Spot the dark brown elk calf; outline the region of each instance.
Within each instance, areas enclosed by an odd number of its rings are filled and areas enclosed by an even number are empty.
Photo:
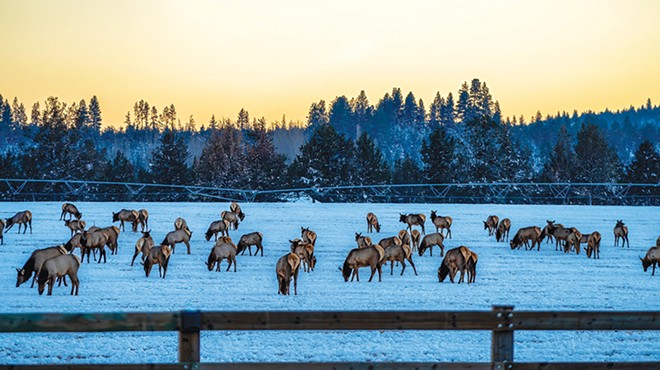
[[[425,234],[425,230],[424,223],[425,225],[426,216],[423,214],[410,214],[406,215],[404,214],[400,214],[400,222],[407,224],[410,231],[412,231],[412,226],[415,225],[422,227],[421,228],[423,236]]]
[[[497,243],[498,242],[504,242],[506,237],[506,241],[509,241],[509,235],[511,224],[511,222],[509,218],[505,218],[499,222],[495,234]]]
[[[449,216],[437,216],[436,211],[432,209],[431,214],[431,219],[436,228],[436,232],[446,229],[447,230],[446,235],[442,235],[451,239],[452,234],[451,233],[451,226],[454,220]]]
[[[377,217],[374,213],[370,212],[366,216],[368,232],[373,232],[374,228],[378,234],[379,233],[381,228],[381,224],[378,222],[378,218]]]
[[[133,210],[122,209],[118,213],[112,212],[112,222],[120,222],[119,228],[120,226],[121,231],[125,231],[125,227],[124,222],[130,222],[132,226],[132,229],[135,233],[137,230],[137,224],[139,215],[137,211]]]
[[[440,283],[442,283],[448,275],[452,284],[455,282],[456,273],[460,271],[461,274],[458,283],[460,284],[464,279],[465,274],[468,270],[468,263],[471,257],[471,252],[466,246],[463,246],[446,251],[447,253],[444,258],[441,265],[438,269],[438,278]],[[468,279],[469,284],[470,279]]]
[[[217,263],[216,271],[219,272],[221,263],[225,258],[227,260],[228,264],[226,271],[230,271],[229,270],[233,264],[235,273],[237,269],[236,257],[237,251],[237,247],[232,241],[230,237],[225,236],[218,239],[211,251],[209,255],[208,260],[206,264],[209,271],[213,270],[215,264]]]
[[[263,258],[263,234],[259,232],[253,232],[248,234],[242,235],[238,243],[237,248],[239,253],[243,254],[247,248],[250,256],[252,256],[251,251],[251,246],[256,246],[255,257],[261,250],[261,255]]]
[[[141,257],[143,264],[150,251],[154,246],[155,244],[153,239],[150,234],[150,230],[141,233],[144,235],[136,241],[134,255],[131,262],[131,266],[133,266],[135,260],[140,253],[142,253],[142,257]]]
[[[651,247],[647,252],[644,258],[639,257],[642,263],[643,269],[645,273],[647,271],[648,267],[652,266],[652,276],[654,276],[656,266],[660,261],[660,247]]]
[[[628,227],[624,224],[622,220],[617,220],[617,222],[613,230],[615,241],[615,246],[618,246],[619,240],[620,239],[622,239],[622,247],[626,246],[626,241],[629,249],[628,231]]]
[[[65,215],[69,215],[69,219],[71,219],[73,215],[77,220],[81,219],[82,215],[74,204],[68,203],[64,203],[62,206],[62,212],[60,217],[60,221],[66,219]]]
[[[13,217],[7,219],[5,228],[7,232],[16,224],[18,224],[18,233],[20,233],[21,225],[25,226],[23,234],[25,234],[29,225],[31,235],[32,233],[32,213],[28,210],[20,212],[16,213]]]
[[[432,250],[433,246],[438,246],[441,250],[441,256],[445,255],[444,254],[444,238],[442,234],[438,233],[434,233],[424,236],[421,242],[418,251],[420,258],[428,248],[430,252],[430,256],[432,256]]]
[[[278,294],[286,295],[290,295],[290,283],[293,278],[294,284],[294,295],[297,295],[297,279],[301,261],[299,256],[292,252],[279,258],[276,264],[276,274],[278,282]]]
[[[345,281],[348,282],[349,277],[352,282],[355,277],[359,283],[359,268],[369,266],[371,269],[371,274],[368,282],[371,282],[377,270],[379,277],[378,281],[381,282],[382,273],[381,262],[384,256],[384,250],[380,245],[376,244],[366,248],[357,248],[350,251],[346,258],[342,268],[339,268]]]
[[[490,236],[494,234],[496,229],[499,222],[499,217],[495,215],[489,215],[486,221],[483,221],[484,225],[484,230],[488,230],[488,235]]]
[[[148,278],[154,265],[157,264],[159,267],[159,274],[164,280],[168,268],[169,262],[172,252],[172,248],[167,245],[159,245],[151,248],[143,264],[146,277]]]
[[[48,284],[48,291],[47,295],[52,295],[52,291],[56,280],[61,277],[68,276],[71,282],[71,295],[78,295],[79,287],[78,270],[81,262],[77,256],[70,254],[65,254],[46,260],[38,272],[37,280],[38,284],[39,295],[42,295],[45,289],[45,285]]]

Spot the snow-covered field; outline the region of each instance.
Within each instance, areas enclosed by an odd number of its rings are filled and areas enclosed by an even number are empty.
[[[119,255],[109,256],[107,264],[83,264],[80,269],[80,295],[72,298],[67,287],[55,288],[53,296],[40,295],[27,284],[15,288],[16,270],[24,264],[32,250],[66,242],[70,232],[59,220],[61,203],[1,203],[0,217],[6,218],[24,209],[32,210],[34,234],[16,235],[16,228],[5,234],[5,245],[0,246],[0,312],[85,312],[203,310],[489,310],[493,304],[510,304],[522,310],[660,310],[660,277],[644,273],[637,256],[644,254],[660,234],[660,207],[637,207],[486,205],[354,204],[325,204],[313,203],[241,204],[247,217],[237,230],[230,233],[236,242],[242,234],[260,230],[264,235],[265,257],[239,256],[237,272],[216,272],[208,272],[204,263],[213,244],[203,239],[207,227],[229,203],[76,203],[88,225],[110,226],[112,210],[147,208],[150,212],[149,223],[156,243],[172,228],[175,217],[184,217],[193,231],[191,256],[180,244],[171,259],[167,279],[159,279],[157,272],[147,279],[140,265],[129,266],[138,234],[127,231],[119,236]],[[491,332],[360,331],[356,332],[202,332],[202,362],[257,361],[489,361]],[[393,277],[385,267],[382,282],[367,283],[368,269],[362,270],[360,283],[345,283],[338,269],[349,250],[355,247],[354,232],[366,232],[365,214],[370,211],[377,214],[383,226],[380,234],[369,234],[375,241],[398,232],[404,225],[398,222],[399,212],[427,214],[432,210],[454,217],[453,238],[444,242],[448,249],[465,245],[479,254],[477,282],[471,285],[437,282],[437,269],[441,261],[439,253],[413,258],[420,276],[415,276],[410,268],[400,277],[398,266]],[[97,363],[176,362],[177,333],[23,333],[0,335],[0,363]],[[660,332],[516,332],[515,361],[660,361]],[[603,236],[600,260],[588,260],[585,255],[557,253],[553,245],[543,243],[540,251],[513,250],[488,236],[481,223],[490,213],[512,219],[511,237],[520,226],[544,225],[547,218],[578,228],[583,232],[600,231]],[[316,271],[300,274],[297,296],[278,296],[274,262],[289,249],[288,240],[300,236],[300,226],[310,227],[318,233]],[[613,247],[612,229],[616,219],[623,219],[630,229],[630,248]],[[435,231],[429,219],[426,231]]]

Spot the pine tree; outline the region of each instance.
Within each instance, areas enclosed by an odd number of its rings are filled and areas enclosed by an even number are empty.
[[[369,101],[364,90],[362,90],[358,96],[351,105],[351,107],[356,127],[356,135],[360,136],[361,132],[372,132],[373,128],[373,123],[374,107],[370,105]]]
[[[242,132],[227,121],[218,129],[213,131],[205,145],[194,169],[196,179],[199,184],[209,186],[232,188],[249,188],[250,182],[250,174],[248,168],[248,159],[245,152],[245,146],[243,141]]]
[[[418,115],[418,110],[419,108],[415,99],[415,97],[412,92],[409,92],[405,99],[401,114],[401,123],[408,126],[413,126],[417,123]]]
[[[98,100],[95,95],[90,99],[89,108],[89,117],[92,128],[96,131],[100,133],[102,121],[100,105]]]
[[[189,155],[187,147],[181,134],[167,128],[162,134],[159,146],[152,152],[152,157],[149,165],[152,179],[154,183],[173,184],[184,184],[189,182],[189,171],[186,162]]]
[[[657,184],[660,183],[660,155],[654,146],[649,140],[645,140],[640,145],[631,164],[628,166],[625,181],[631,183]]]
[[[309,132],[313,132],[319,127],[326,125],[329,121],[329,117],[326,108],[325,100],[321,100],[317,103],[312,103],[309,110],[308,119],[308,126],[307,128]]]
[[[65,112],[65,106],[55,97],[50,97],[46,100],[41,120],[41,126],[39,126],[34,138],[35,147],[30,150],[29,156],[30,158],[26,165],[34,165],[35,172],[40,178],[53,179],[57,179],[70,178],[67,174],[69,168],[73,161],[73,157],[68,154],[69,145]],[[24,164],[23,168],[27,168]]]
[[[429,107],[429,116],[428,118],[430,126],[433,127],[441,123],[441,112],[443,105],[444,107],[445,101],[438,91],[435,96],[433,101]]]
[[[28,120],[26,112],[23,103],[19,103],[18,99],[15,97],[12,104],[12,120],[18,128],[24,129],[27,126]]]
[[[465,123],[471,120],[474,116],[471,108],[469,88],[466,81],[464,82],[461,87],[458,93],[458,101],[456,105],[456,117],[460,122]]]
[[[109,161],[105,167],[104,176],[103,176],[105,181],[118,182],[132,182],[136,181],[135,171],[134,167],[121,150],[119,150],[111,161]]]
[[[391,182],[394,184],[416,184],[421,182],[422,178],[421,172],[419,168],[413,159],[408,156],[406,156],[403,160],[399,159],[395,161],[394,167],[392,173],[392,177]]]
[[[559,131],[557,141],[544,167],[541,177],[543,182],[571,182],[575,177],[576,156],[571,143],[572,140],[565,125],[562,125]]]
[[[39,102],[35,102],[32,107],[31,111],[31,115],[30,124],[33,126],[39,126],[41,123],[41,115],[40,106]]]
[[[456,145],[454,140],[448,133],[446,127],[442,126],[436,126],[429,136],[427,141],[426,139],[422,141],[421,156],[422,154],[422,173],[425,181],[433,184],[455,182],[455,168],[456,164],[455,155],[455,151]]]
[[[601,183],[617,181],[621,174],[621,163],[615,151],[607,142],[601,130],[596,125],[589,123],[583,124],[577,136],[576,157],[577,170],[576,175],[576,181],[581,182]]]
[[[242,108],[241,109],[238,114],[237,122],[237,126],[241,129],[244,129],[248,127],[249,123],[249,112]]]
[[[336,98],[331,104],[329,116],[329,123],[340,133],[350,138],[356,137],[356,126],[353,120],[351,108],[347,98],[343,95]]]
[[[272,134],[266,130],[266,122],[263,117],[259,120],[255,121],[252,127],[248,132],[248,136],[252,141],[251,145],[247,148],[247,168],[249,176],[249,181],[246,188],[259,190],[264,189],[282,188],[285,184],[285,177],[286,171],[285,156],[277,153],[273,142]]]
[[[357,185],[367,185],[388,183],[389,179],[389,168],[380,150],[375,145],[373,141],[366,132],[363,132],[358,139],[355,144],[354,171],[354,179],[353,183]]]
[[[152,130],[155,131],[160,131],[162,127],[161,128],[161,123],[159,114],[158,113],[158,109],[154,106],[151,107],[150,116],[150,125]]]
[[[5,100],[2,106],[2,111],[0,115],[0,122],[1,122],[0,126],[3,126],[9,129],[9,130],[13,130],[15,127],[14,123],[12,119],[12,110],[8,100]]]
[[[455,123],[455,116],[456,118],[455,111],[454,102],[452,93],[450,92],[448,95],[444,105],[442,105],[440,112],[440,120],[441,124],[446,125],[451,125]]]

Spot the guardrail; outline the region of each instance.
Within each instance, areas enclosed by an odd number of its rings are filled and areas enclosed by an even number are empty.
[[[71,314],[0,314],[0,333],[31,332],[104,332],[127,331],[178,331],[178,364],[58,365],[0,365],[0,369],[32,369],[37,368],[60,369],[241,369],[290,369],[294,368],[317,369],[474,369],[478,370],[533,369],[539,370],[566,369],[587,370],[602,369],[637,370],[660,369],[660,358],[655,362],[642,362],[522,363],[514,362],[514,332],[520,330],[660,330],[660,311],[639,312],[619,312],[597,311],[590,312],[514,311],[512,306],[493,306],[491,311],[415,311],[399,312],[395,311],[375,312],[288,311],[282,312],[214,312],[182,311],[171,313],[105,313]],[[491,363],[434,363],[422,362],[388,363],[358,362],[276,363],[200,363],[200,330],[314,330],[318,331],[333,330],[479,330],[492,332],[491,351]]]

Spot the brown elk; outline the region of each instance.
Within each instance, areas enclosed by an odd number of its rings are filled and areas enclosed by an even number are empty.
[[[125,231],[125,227],[124,222],[130,222],[132,226],[132,229],[135,233],[137,230],[137,224],[139,215],[137,211],[133,210],[122,209],[118,213],[112,212],[112,222],[120,222],[119,228],[123,231]]]
[[[586,253],[588,258],[592,258],[591,257],[593,253],[594,259],[600,259],[600,250],[601,234],[597,231],[595,231],[588,235],[587,242],[587,248]]]
[[[228,231],[230,227],[230,224],[228,220],[219,220],[211,223],[205,234],[205,240],[210,241],[211,236],[214,236],[214,241],[217,241],[218,237],[218,233],[221,233],[221,236],[229,236]]]
[[[74,204],[68,203],[64,203],[62,206],[62,212],[60,217],[60,221],[64,220],[66,215],[70,215],[69,219],[73,219],[72,218],[74,215],[78,220],[81,219],[82,215]]]
[[[230,205],[230,211],[234,213],[239,217],[240,221],[243,221],[245,217],[245,215],[242,211],[241,207],[240,206],[237,202],[232,202]]]
[[[659,247],[660,247],[660,235],[656,241],[656,246]]]
[[[373,245],[372,240],[369,236],[362,236],[361,233],[355,233],[355,239],[357,243],[358,248],[364,248]]]
[[[368,232],[373,232],[374,227],[377,233],[379,233],[381,228],[381,224],[378,222],[378,218],[377,217],[374,213],[370,212],[366,216]]]
[[[511,222],[509,218],[505,218],[499,222],[495,234],[497,243],[498,242],[504,242],[506,237],[506,241],[509,241],[509,235],[511,224]]]
[[[560,224],[553,224],[552,225],[548,224],[547,226],[549,235],[552,235],[555,241],[556,246],[555,250],[561,247],[563,241],[564,251],[566,248],[568,243],[568,239],[571,233],[572,233],[578,230],[573,227],[567,228]]]
[[[484,230],[488,230],[488,235],[491,236],[494,234],[496,229],[499,222],[499,217],[495,215],[489,215],[486,221],[483,221],[484,225]]]
[[[137,230],[137,225],[138,223],[141,227],[141,232],[143,232],[150,227],[148,225],[149,214],[148,210],[144,209],[139,209],[141,210],[137,211],[138,215],[136,221],[134,225],[134,230],[132,231],[136,232]]]
[[[237,230],[239,225],[239,220],[238,216],[234,213],[230,211],[223,211],[221,214],[221,219],[223,220],[227,220],[234,230]]]
[[[618,246],[619,240],[621,237],[622,241],[622,247],[626,246],[626,241],[629,249],[628,229],[626,225],[624,224],[622,220],[617,220],[617,222],[613,230],[614,235],[615,239],[615,246]]]
[[[45,285],[48,284],[48,291],[47,295],[52,295],[52,290],[55,283],[55,280],[61,277],[68,276],[71,282],[71,295],[78,295],[79,287],[79,280],[77,274],[81,261],[77,256],[70,254],[65,254],[51,258],[45,261],[39,270],[37,279],[39,295],[42,295],[45,289]]]
[[[538,243],[537,250],[540,250],[540,245],[543,238],[541,233],[541,229],[536,226],[531,226],[529,227],[520,228],[514,236],[514,237],[510,242],[511,249],[518,249],[525,245],[525,250],[532,250]],[[532,243],[530,248],[529,241],[533,242]]]
[[[420,226],[422,231],[422,234],[425,234],[425,230],[424,223],[425,225],[426,216],[423,214],[410,214],[406,215],[404,214],[400,214],[400,222],[408,225],[408,229],[412,231],[412,226],[415,225]]]
[[[133,266],[135,260],[140,253],[142,253],[142,262],[144,262],[150,251],[155,245],[154,241],[150,234],[151,229],[141,233],[144,235],[136,241],[134,255],[131,262],[131,266]]]
[[[115,226],[108,226],[110,227],[101,228],[97,230],[105,233],[108,237],[108,246],[111,250],[111,254],[118,254],[118,239],[120,232],[119,227]],[[88,231],[92,232],[92,226]]]
[[[402,245],[411,245],[411,238],[408,232],[404,229],[403,229],[399,231],[398,234],[399,239],[401,239],[402,243]]]
[[[394,263],[396,261],[401,263],[402,267],[401,275],[403,275],[404,271],[406,267],[405,260],[408,260],[412,267],[414,271],[415,275],[417,275],[416,268],[412,260],[412,250],[408,244],[404,244],[402,245],[394,245],[384,249],[384,255],[382,260],[382,264],[386,264],[389,260],[391,265],[391,275],[393,275]]]
[[[449,276],[451,283],[455,282],[456,273],[460,271],[461,275],[458,281],[459,284],[464,281],[465,274],[468,270],[468,265],[472,252],[466,246],[460,246],[460,247],[448,250],[438,270],[438,277],[440,284]],[[468,277],[468,283],[471,281]]]
[[[369,266],[371,269],[371,274],[369,280],[371,282],[377,270],[379,276],[378,281],[381,282],[382,273],[381,262],[384,256],[384,250],[380,245],[376,244],[366,248],[357,248],[350,251],[346,258],[342,268],[339,268],[346,283],[350,277],[352,282],[355,277],[359,283],[359,268]]]
[[[20,212],[16,213],[13,217],[7,219],[5,228],[7,232],[16,224],[18,224],[18,233],[20,233],[21,225],[25,226],[23,234],[25,234],[29,225],[31,235],[32,233],[32,213],[28,210]]]
[[[660,247],[655,246],[650,248],[647,252],[644,258],[639,257],[642,263],[643,269],[645,273],[647,271],[648,267],[652,266],[652,276],[654,276],[656,266],[660,261]]]
[[[432,256],[432,252],[433,246],[438,246],[441,250],[441,256],[445,255],[444,254],[444,238],[442,234],[438,233],[432,233],[425,236],[422,240],[418,250],[420,258],[428,248],[430,252],[430,256]]]
[[[3,245],[4,243],[4,238],[3,233],[4,235],[5,221],[2,219],[0,219],[0,245]]]
[[[278,282],[278,294],[286,295],[290,295],[290,284],[292,278],[294,282],[294,295],[297,295],[297,279],[301,261],[299,256],[292,252],[279,258],[276,267],[276,274]]]
[[[476,267],[478,260],[478,255],[472,251],[470,251],[471,253],[469,258],[467,262],[467,266],[468,284],[473,283],[476,281]]]
[[[18,287],[29,279],[34,275],[31,286],[32,288],[37,278],[37,273],[45,261],[51,258],[62,255],[67,254],[69,250],[60,245],[33,251],[32,253],[21,269],[16,268],[17,274],[17,278],[16,287]]]
[[[547,223],[542,230],[542,236],[547,238],[546,244],[550,242],[555,240],[554,236],[552,235],[552,231],[556,228],[564,228],[563,224],[555,224],[555,221],[546,220]],[[557,246],[556,249],[557,251]]]
[[[213,270],[215,264],[217,263],[216,271],[220,273],[220,268],[221,262],[225,259],[227,260],[228,264],[226,271],[230,271],[229,270],[233,264],[234,268],[235,273],[237,268],[236,257],[237,251],[237,247],[232,241],[230,237],[226,236],[221,236],[217,241],[211,251],[209,255],[208,260],[206,264],[209,271]]]
[[[412,250],[415,251],[419,248],[420,242],[421,233],[417,230],[412,230],[411,232]]]
[[[317,234],[313,231],[308,228],[305,228],[301,227],[301,237],[304,243],[309,243],[315,246],[315,243],[317,239]]]
[[[178,217],[174,222],[174,229],[177,230],[185,229],[189,231],[191,231],[190,230],[185,219]],[[216,235],[216,239],[217,241],[217,237]]]
[[[262,246],[263,238],[263,234],[259,232],[253,232],[248,234],[242,235],[238,242],[237,249],[239,253],[243,254],[247,248],[250,256],[252,256],[251,251],[251,246],[256,246],[255,257],[261,250],[261,255],[263,258],[263,244]]]
[[[84,231],[81,235],[81,259],[84,263],[85,254],[87,254],[87,260],[89,264],[90,262],[89,260],[92,249],[98,249],[100,253],[99,258],[97,263],[100,263],[102,258],[105,264],[107,261],[106,257],[105,246],[108,246],[110,244],[109,237],[107,233],[102,231],[98,231],[94,232]]]
[[[382,248],[384,249],[389,247],[393,245],[399,245],[397,246],[403,245],[402,241],[398,236],[394,236],[392,237],[384,238],[380,240],[377,244],[378,245]]]
[[[306,272],[310,272],[314,270],[316,263],[316,258],[314,255],[314,245],[301,240],[297,238],[293,240],[288,240],[291,244],[290,249],[291,251],[299,256],[303,265],[303,270]]]
[[[172,249],[172,253],[174,253],[176,244],[182,242],[186,245],[187,249],[187,254],[191,254],[190,248],[190,244],[189,242],[192,235],[192,231],[183,229],[181,230],[177,230],[169,232],[161,243],[161,245],[169,245]]]
[[[71,237],[75,233],[84,231],[86,225],[85,221],[81,220],[64,220],[65,226],[69,228],[71,232]]]
[[[431,212],[431,219],[436,228],[436,232],[446,229],[447,230],[446,235],[442,235],[451,239],[451,226],[454,220],[449,216],[437,216],[437,211],[433,210]]]
[[[159,277],[165,278],[169,263],[169,260],[173,252],[170,246],[166,245],[160,245],[154,247],[150,249],[148,254],[143,265],[146,277],[148,278],[154,265],[157,264],[159,267]]]
[[[571,232],[566,239],[566,243],[564,249],[564,253],[568,253],[573,249],[575,249],[577,255],[581,254],[580,253],[580,246],[583,235],[576,229],[572,228]]]

